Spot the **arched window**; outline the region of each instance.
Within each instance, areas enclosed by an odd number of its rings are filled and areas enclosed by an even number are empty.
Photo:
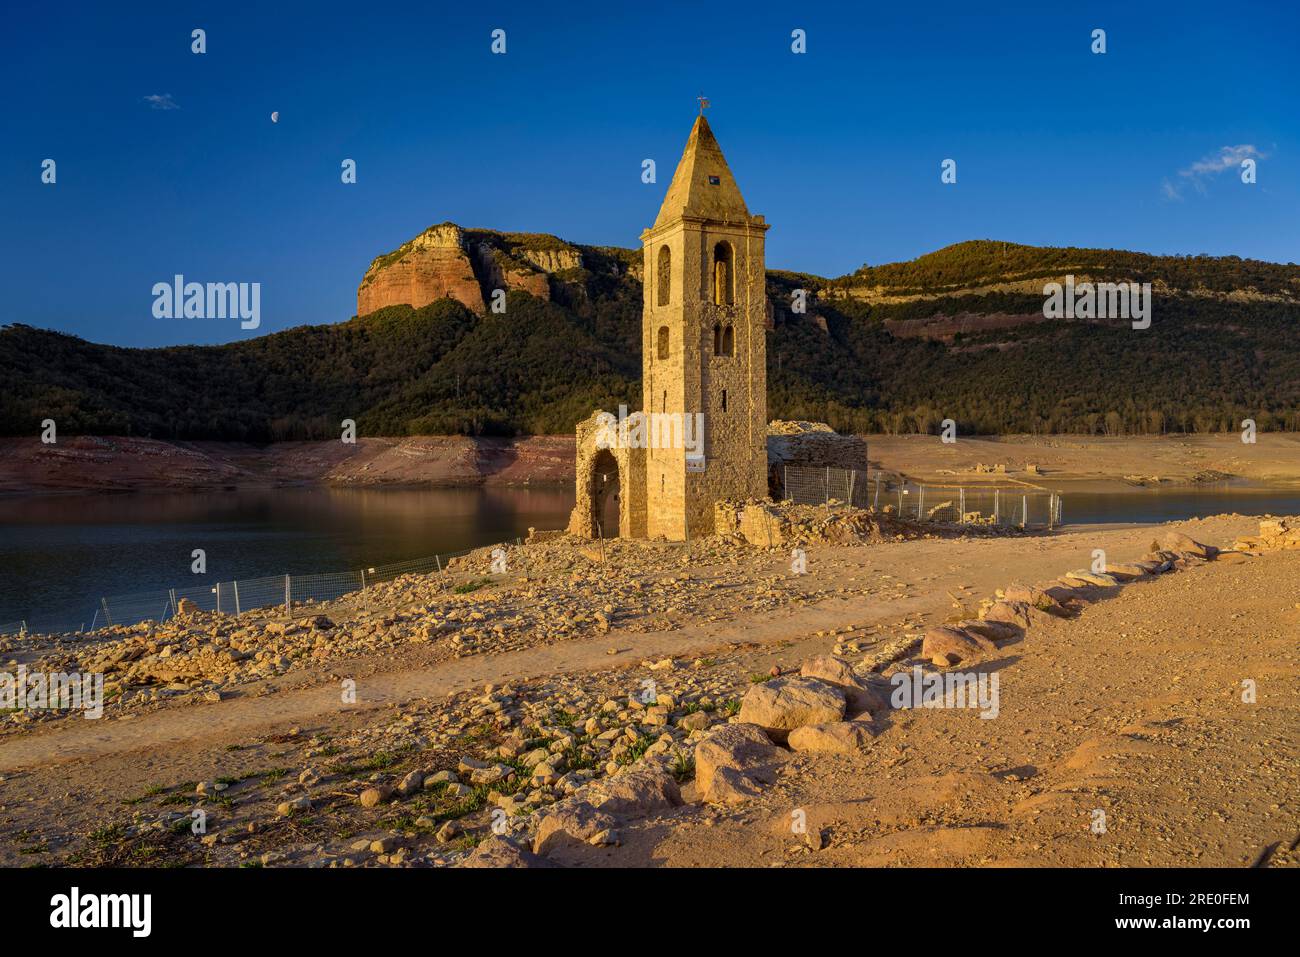
[[[716,357],[722,355],[722,328],[721,324],[715,323],[713,330],[713,353]]]
[[[671,269],[671,253],[668,245],[662,245],[659,250],[656,269],[657,275],[657,305],[662,306],[669,305],[670,299]]]
[[[713,302],[717,305],[730,305],[734,303],[733,286],[733,264],[731,247],[729,243],[722,241],[716,244],[714,250],[713,274],[714,278],[713,293]]]
[[[721,341],[721,355],[726,356],[734,356],[734,331],[732,325],[729,324],[722,328]]]
[[[661,326],[658,331],[657,340],[657,356],[659,360],[669,359],[670,349],[669,330],[667,326]]]

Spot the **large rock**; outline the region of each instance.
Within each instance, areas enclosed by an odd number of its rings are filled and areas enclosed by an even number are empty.
[[[1012,585],[1003,590],[1002,595],[1003,600],[1022,602],[1031,607],[1047,613],[1062,617],[1067,616],[1067,611],[1051,593],[1036,586]]]
[[[1214,558],[1218,551],[1217,547],[1205,545],[1180,532],[1174,531],[1167,531],[1161,539],[1161,545],[1163,550],[1181,553],[1208,560]]]
[[[720,767],[711,779],[709,787],[701,796],[703,800],[709,803],[728,805],[738,805],[759,797],[761,793],[759,782],[750,775],[729,767]]]
[[[1015,639],[1022,634],[1022,629],[1018,626],[1009,622],[992,620],[969,619],[957,622],[953,627],[976,634],[996,643]]]
[[[1105,565],[1105,574],[1121,582],[1132,581],[1147,577],[1151,573],[1146,569],[1145,564],[1131,563],[1109,564]]]
[[[1119,580],[1105,573],[1097,573],[1087,569],[1069,571],[1062,577],[1066,582],[1077,581],[1103,588],[1113,588],[1119,586]]]
[[[846,706],[845,696],[840,689],[821,680],[803,677],[775,679],[753,685],[743,698],[739,717],[741,722],[758,725],[776,742],[784,744],[790,731],[806,725],[826,723],[843,720]]]
[[[586,843],[602,832],[616,827],[617,821],[612,815],[599,810],[584,800],[571,800],[557,803],[542,817],[535,834],[532,849],[534,854],[544,855],[556,847],[568,843]]]
[[[889,710],[888,695],[885,690],[874,685],[870,678],[856,674],[848,660],[832,655],[821,655],[804,662],[800,672],[801,676],[820,680],[837,687],[845,697],[847,717],[856,717],[865,713],[874,714]]]
[[[924,636],[921,654],[933,663],[942,667],[980,659],[985,654],[996,651],[996,645],[984,636],[965,629],[949,626],[939,626],[928,629]]]
[[[638,764],[611,777],[603,778],[595,782],[586,790],[585,797],[596,809],[624,820],[635,819],[668,810],[683,804],[678,784],[671,774],[658,763],[647,762]]]
[[[477,847],[459,866],[469,868],[514,868],[555,867],[552,863],[536,855],[515,841],[499,835],[489,835]]]
[[[1031,623],[1030,607],[1027,603],[1019,601],[999,600],[981,610],[980,615],[981,620],[1003,622],[1017,627],[1021,629],[1027,629]]]
[[[801,727],[789,733],[788,743],[792,750],[801,752],[856,753],[870,744],[873,738],[870,726],[864,722],[846,721]]]
[[[786,758],[785,753],[775,746],[762,728],[754,724],[736,723],[723,725],[711,731],[697,744],[695,752],[695,770],[697,787],[702,797],[709,792],[715,775],[724,768],[751,776],[756,780],[770,779],[772,768]]]

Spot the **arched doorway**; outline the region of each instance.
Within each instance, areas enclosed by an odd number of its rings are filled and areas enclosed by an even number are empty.
[[[617,460],[609,449],[601,449],[593,458],[590,486],[592,526],[591,537],[616,538],[620,536],[620,510],[622,495],[619,466]]]

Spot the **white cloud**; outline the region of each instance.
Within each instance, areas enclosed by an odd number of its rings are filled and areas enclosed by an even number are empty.
[[[144,102],[150,104],[151,108],[157,110],[172,110],[181,109],[175,101],[170,93],[165,94],[154,94],[148,95],[142,98]]]
[[[1206,156],[1177,172],[1177,178],[1171,181],[1168,177],[1162,181],[1162,192],[1166,199],[1182,201],[1184,188],[1189,185],[1198,192],[1204,193],[1209,180],[1229,170],[1239,169],[1244,159],[1262,159],[1268,156],[1251,143],[1235,146],[1223,146],[1215,153]]]

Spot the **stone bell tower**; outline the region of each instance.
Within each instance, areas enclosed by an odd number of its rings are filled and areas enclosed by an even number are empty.
[[[643,404],[652,437],[645,459],[646,536],[681,540],[713,533],[713,504],[720,499],[762,498],[767,494],[765,329],[766,311],[764,236],[768,227],[763,217],[751,215],[701,109],[653,227],[642,233],[644,257],[643,353]],[[690,435],[684,419],[702,413],[702,445],[685,448]],[[684,423],[677,442],[662,442],[677,421]]]

